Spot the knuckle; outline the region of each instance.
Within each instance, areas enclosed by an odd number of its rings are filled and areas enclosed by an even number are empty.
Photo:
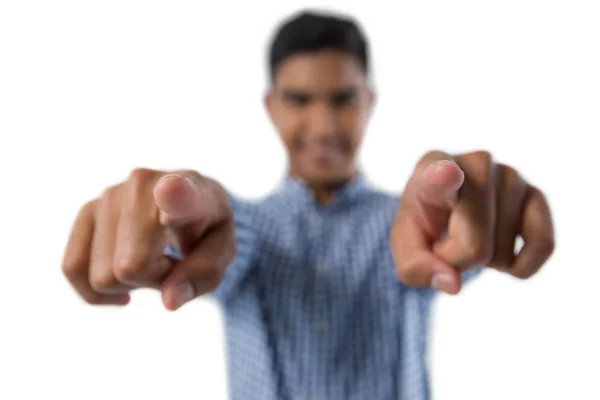
[[[90,285],[93,290],[97,292],[107,291],[117,285],[118,283],[110,270],[105,272],[92,274],[90,277]]]
[[[465,161],[472,162],[479,164],[488,164],[492,161],[493,157],[490,151],[484,150],[476,150],[471,152],[459,154],[456,158],[461,162]]]
[[[80,217],[87,214],[92,213],[96,206],[98,202],[99,201],[95,199],[87,202],[80,208],[77,215]]]
[[[497,268],[502,269],[508,268],[512,263],[514,260],[514,255],[510,252],[500,252],[502,253],[497,253],[494,258],[490,263],[490,266]]]
[[[131,196],[135,199],[141,196],[146,196],[149,192],[149,188],[153,187],[156,180],[157,172],[149,169],[138,168],[132,171],[128,180],[126,184],[127,195]]]
[[[397,269],[396,267],[397,274],[399,278],[403,283],[408,284],[415,284],[418,282],[419,270],[419,263],[412,261],[405,261],[401,263],[397,263]]]
[[[513,167],[503,164],[498,165],[499,170],[500,169],[503,176],[504,182],[509,186],[513,186],[517,184],[520,180],[520,175],[517,170]]]
[[[84,302],[88,304],[93,305],[99,304],[100,297],[99,293],[95,292],[88,284],[83,284],[83,282],[79,282],[72,285],[75,291]]]
[[[90,293],[86,293],[81,295],[82,298],[87,304],[92,305],[99,305],[100,303],[100,296],[97,294],[92,292]]]
[[[538,268],[518,268],[516,269],[515,269],[510,272],[512,276],[519,279],[524,280],[531,278],[538,270]]]
[[[499,186],[498,190],[506,196],[517,196],[518,201],[522,201],[526,194],[526,183],[516,169],[510,166],[501,163],[498,167]]]
[[[532,196],[535,196],[539,198],[540,202],[545,203],[547,203],[547,199],[546,196],[543,191],[539,188],[535,186],[531,186],[531,190]]]
[[[489,164],[491,163],[493,157],[491,153],[492,152],[490,152],[486,150],[479,150],[472,153],[472,154],[474,158],[482,163]]]
[[[116,261],[113,269],[114,275],[118,281],[123,282],[127,282],[135,280],[142,276],[145,270],[145,266],[144,263],[138,261],[126,259]]]
[[[74,279],[80,274],[85,267],[81,260],[78,256],[67,256],[64,260],[61,267],[62,272],[65,277],[70,281]]]
[[[478,180],[487,180],[491,179],[497,169],[493,163],[493,156],[489,151],[481,150],[470,152],[471,153],[462,154],[456,157],[457,163],[463,168],[467,167],[470,172],[469,176]]]
[[[545,256],[549,256],[553,254],[555,250],[556,246],[555,240],[553,237],[547,236],[542,238],[541,238],[536,245],[537,248],[539,252]]]
[[[102,196],[102,201],[106,203],[106,202],[111,203],[119,197],[119,194],[121,187],[120,185],[114,185],[116,186],[111,186],[104,190],[104,192]]]
[[[131,182],[147,182],[151,180],[155,177],[157,171],[151,170],[153,169],[143,168],[135,168],[130,172],[128,181]]]

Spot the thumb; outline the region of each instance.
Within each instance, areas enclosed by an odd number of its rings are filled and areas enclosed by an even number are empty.
[[[397,272],[400,279],[405,285],[425,288],[429,288],[451,294],[457,294],[461,288],[461,278],[457,270],[437,257],[431,252],[430,239],[412,215],[404,213],[401,209],[391,231],[391,245]]]

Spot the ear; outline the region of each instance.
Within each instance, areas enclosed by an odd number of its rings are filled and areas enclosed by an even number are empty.
[[[376,99],[377,99],[375,91],[373,89],[369,89],[368,96],[368,104],[369,114],[372,114],[373,109],[376,103]]]
[[[263,100],[265,108],[270,117],[271,115],[272,117],[272,104],[273,98],[272,91],[270,90],[266,92],[266,93]]]
[[[269,90],[265,95],[263,100],[264,104],[264,106],[268,114],[271,123],[275,125],[275,121],[274,117],[275,117],[273,108],[274,104],[274,96],[272,90]]]

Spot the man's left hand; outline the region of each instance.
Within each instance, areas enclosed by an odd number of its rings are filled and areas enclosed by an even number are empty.
[[[462,283],[460,273],[476,267],[488,266],[523,279],[529,278],[538,271],[554,251],[554,234],[551,213],[545,197],[539,189],[527,183],[515,169],[503,164],[496,164],[489,153],[482,151],[453,156],[440,152],[430,152],[421,159],[406,186],[391,234],[391,243],[399,277],[407,285],[432,288],[451,294],[459,293]],[[519,236],[525,241],[522,248],[517,254],[514,247]]]

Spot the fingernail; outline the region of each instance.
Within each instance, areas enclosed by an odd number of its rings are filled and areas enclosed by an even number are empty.
[[[190,281],[184,281],[176,286],[174,298],[174,305],[176,309],[193,299],[194,295],[194,289]]]
[[[194,181],[194,179],[184,175],[182,175],[182,176],[187,184],[190,191],[189,193],[202,193],[202,186],[198,182]]]
[[[441,168],[446,165],[458,165],[454,162],[449,160],[440,160],[431,164],[430,167],[431,169],[435,169],[436,170]]]
[[[179,179],[183,176],[176,174],[168,174],[166,175],[165,175],[159,179],[159,183],[163,183],[174,179]]]
[[[435,290],[442,291],[447,293],[451,293],[454,287],[453,280],[452,276],[442,273],[435,273],[431,280],[431,287]]]
[[[169,181],[179,179],[183,179],[183,180],[189,187],[193,189],[196,185],[193,180],[186,176],[182,174],[172,173],[174,174],[169,174],[165,175],[159,179],[158,184],[163,184]]]

